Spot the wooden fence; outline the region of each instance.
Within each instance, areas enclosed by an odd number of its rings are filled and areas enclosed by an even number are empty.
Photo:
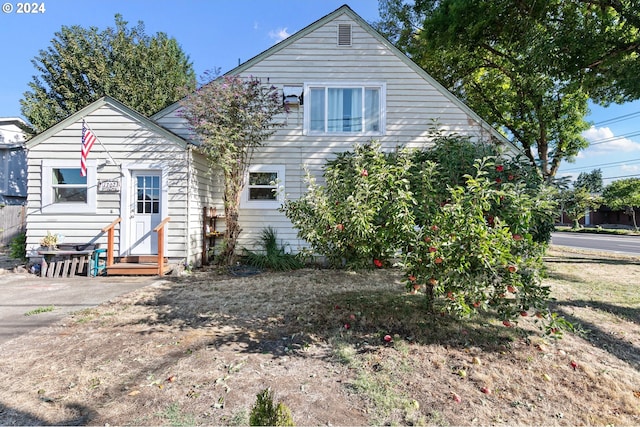
[[[1,206],[0,204],[0,246],[6,246],[16,237],[26,229],[26,206],[16,205],[9,205]]]

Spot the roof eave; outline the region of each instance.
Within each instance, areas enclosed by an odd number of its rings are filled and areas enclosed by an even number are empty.
[[[150,127],[155,131],[177,144],[186,147],[189,142],[174,133],[164,128],[148,118],[117,100],[108,96],[104,96],[85,107],[32,138],[26,144],[26,148],[31,148],[39,144],[74,123],[104,106],[108,105],[118,110],[122,113]]]

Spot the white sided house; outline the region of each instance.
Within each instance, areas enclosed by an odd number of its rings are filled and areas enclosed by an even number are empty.
[[[240,221],[243,229],[239,246],[250,246],[266,225],[274,227],[283,241],[288,243],[293,251],[305,245],[284,215],[278,210],[285,198],[297,199],[306,189],[304,178],[307,169],[320,179],[323,165],[337,152],[352,150],[355,144],[377,140],[387,152],[402,147],[422,147],[431,145],[429,134],[435,122],[442,131],[470,136],[479,141],[493,141],[504,146],[507,151],[517,153],[518,149],[389,42],[351,9],[345,5],[231,71],[226,74],[256,78],[283,91],[283,100],[290,111],[281,118],[285,124],[254,157],[246,191],[242,200]],[[185,126],[179,114],[180,106],[176,103],[153,116],[154,121],[186,138]],[[281,190],[265,199],[259,184],[265,173],[269,173],[263,182],[277,182]]]
[[[105,96],[27,142],[28,155],[27,249],[29,257],[41,257],[41,240],[46,234],[60,235],[58,247],[69,251],[96,245],[108,249],[110,233],[112,237],[111,254],[118,260],[139,260],[134,266],[129,262],[107,270],[109,274],[163,274],[168,268],[168,260],[179,262],[201,262],[203,237],[203,210],[212,206],[215,182],[209,172],[209,163],[190,143],[113,99]],[[97,139],[88,156],[86,177],[80,175],[80,160],[83,120]]]
[[[518,151],[507,140],[397,49],[346,5],[338,9],[226,74],[257,78],[281,90],[289,111],[277,119],[285,124],[254,156],[241,203],[240,223],[243,230],[238,247],[249,247],[264,228],[271,225],[294,252],[305,245],[279,208],[286,197],[296,199],[306,190],[304,178],[307,170],[320,178],[323,165],[338,152],[352,149],[355,144],[377,139],[387,151],[402,147],[422,147],[431,145],[429,133],[435,122],[442,131],[470,136],[479,141],[494,141],[512,152]],[[157,255],[157,235],[164,233],[163,256],[171,260],[202,264],[208,256],[203,249],[212,243],[207,233],[214,230],[210,207],[223,212],[222,181],[217,173],[210,174],[207,159],[199,154],[177,103],[147,119],[114,99],[102,98],[28,142],[28,249],[36,251],[43,236],[48,232],[64,235],[64,241],[107,244],[109,231],[104,228],[112,224],[113,257]],[[99,139],[90,152],[86,180],[80,179],[80,142],[83,118]],[[152,232],[157,225],[168,218],[161,233]],[[222,229],[225,220],[219,219],[215,228]]]

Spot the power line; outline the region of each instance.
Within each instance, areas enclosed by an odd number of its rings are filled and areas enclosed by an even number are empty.
[[[632,113],[631,113],[615,117],[597,122],[594,123],[594,126],[601,126],[605,124],[609,124],[616,123],[620,121],[628,120],[637,116],[640,116],[640,111]]]
[[[606,163],[592,165],[580,167],[578,167],[566,169],[564,171],[568,172],[569,171],[576,171],[586,169],[600,168],[604,166],[605,166],[634,163],[640,161],[640,158],[635,159],[632,159],[621,161]]]
[[[634,131],[632,132],[612,137],[594,140],[595,141],[590,141],[589,146],[597,145],[622,139],[629,137],[632,137],[640,135],[640,131]]]

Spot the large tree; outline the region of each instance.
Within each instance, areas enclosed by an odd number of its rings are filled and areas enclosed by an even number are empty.
[[[615,210],[620,210],[624,209],[626,213],[632,217],[635,230],[638,230],[636,215],[637,208],[640,207],[640,178],[630,178],[614,181],[613,181],[604,188],[603,194],[604,204]]]
[[[550,0],[540,1],[484,0],[426,0],[411,2],[400,0],[380,0],[381,21],[377,25],[378,29],[422,67],[492,124],[520,143],[531,163],[538,167],[541,175],[548,181],[552,181],[562,160],[570,161],[589,144],[580,134],[588,125],[584,120],[589,99],[602,103],[626,101],[640,97],[639,71],[640,31],[638,8],[635,0]]]
[[[65,26],[56,33],[49,47],[38,54],[32,61],[38,73],[29,84],[30,90],[24,93],[24,98],[20,101],[22,112],[37,134],[104,95],[109,95],[126,103],[131,107],[145,115],[150,115],[178,100],[182,89],[186,86],[195,89],[195,75],[192,64],[176,40],[161,32],[149,37],[145,32],[144,25],[141,21],[134,27],[129,28],[121,15],[115,15],[115,28],[110,27],[101,31],[97,27]]]
[[[251,78],[246,79],[239,76],[226,76],[215,79],[215,73],[208,75],[209,80],[182,101],[182,113],[194,133],[195,138],[201,142],[200,150],[210,158],[212,170],[221,170],[224,178],[224,199],[225,222],[224,246],[218,257],[218,263],[229,266],[234,262],[236,243],[241,230],[239,223],[239,214],[240,198],[254,151],[263,145],[282,123],[275,122],[275,117],[284,111],[281,93],[272,85],[263,85],[259,79]]]
[[[588,173],[581,172],[574,183],[574,187],[578,188],[582,188],[586,189],[589,193],[596,194],[601,194],[603,190],[603,184],[602,173],[601,169],[595,169]]]

